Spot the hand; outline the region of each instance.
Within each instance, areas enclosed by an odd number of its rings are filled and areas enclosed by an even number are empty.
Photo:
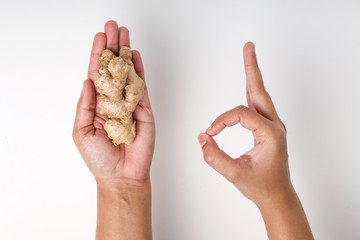
[[[247,97],[248,107],[244,106],[239,106],[219,116],[205,132],[199,135],[199,141],[202,147],[204,158],[207,163],[231,182],[247,197],[257,203],[270,199],[286,196],[293,193],[290,179],[288,165],[288,158],[286,140],[286,130],[275,110],[275,108],[269,95],[265,90],[261,74],[257,64],[254,46],[252,43],[247,43],[244,47],[244,59],[246,75]],[[252,131],[255,142],[255,147],[238,158],[233,159],[220,149],[212,137],[218,134],[226,127],[232,126],[239,123],[245,128]]]
[[[265,90],[261,74],[257,64],[254,45],[248,42],[244,47],[244,58],[246,77],[248,107],[244,106],[239,106],[219,116],[207,130],[199,136],[199,141],[202,147],[204,158],[206,162],[230,181],[247,197],[253,201],[258,206],[264,220],[269,239],[313,239],[310,227],[300,201],[290,181],[286,140],[286,129],[276,112],[270,96]],[[233,159],[220,149],[212,137],[221,132],[225,127],[232,126],[238,123],[253,132],[255,147],[238,158]]]
[[[88,73],[88,78],[84,83],[82,92],[77,106],[76,117],[73,132],[73,138],[76,145],[87,165],[89,169],[94,175],[97,181],[114,182],[121,181],[132,182],[149,180],[149,171],[154,149],[155,133],[155,125],[146,85],[144,97],[140,101],[133,114],[136,124],[137,135],[134,142],[130,145],[122,144],[118,146],[114,146],[104,130],[105,116],[101,115],[97,107],[97,101],[99,97],[94,85],[95,76],[99,69],[99,57],[105,48],[110,49],[117,55],[120,48],[124,45],[130,47],[129,36],[128,30],[124,27],[118,28],[117,22],[110,21],[105,24],[105,33],[97,33],[94,38]],[[145,81],[144,70],[140,54],[137,50],[132,51],[134,65],[138,75]]]

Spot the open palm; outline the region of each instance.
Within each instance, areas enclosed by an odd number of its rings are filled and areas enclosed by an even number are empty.
[[[128,30],[123,27],[118,28],[117,22],[110,21],[105,24],[105,33],[100,32],[95,35],[91,54],[88,74],[88,78],[84,83],[83,89],[77,106],[76,117],[73,132],[73,138],[76,145],[90,170],[97,179],[126,179],[143,180],[149,178],[149,170],[154,149],[155,133],[155,125],[146,85],[144,97],[140,101],[134,112],[133,116],[136,121],[137,134],[134,142],[130,145],[122,144],[118,146],[114,146],[109,138],[103,127],[106,120],[105,116],[100,114],[97,107],[97,103],[99,96],[95,88],[94,83],[95,76],[98,71],[100,66],[98,60],[103,50],[107,48],[117,54],[122,45],[130,47],[129,34]],[[139,51],[133,50],[133,62],[137,73],[144,81],[144,69]]]

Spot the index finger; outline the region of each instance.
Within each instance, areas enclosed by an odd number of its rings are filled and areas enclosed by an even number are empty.
[[[242,105],[235,108],[224,113],[218,117],[206,131],[210,136],[214,136],[221,132],[225,127],[229,127],[239,123],[245,128],[252,131],[254,134],[255,139],[263,133],[268,133],[270,129],[269,120],[265,118],[256,112]]]
[[[88,79],[91,79],[93,82],[100,67],[99,61],[98,61],[100,56],[102,52],[106,47],[106,36],[104,33],[100,32],[96,34],[93,41],[92,51],[91,51],[89,67],[88,72]]]

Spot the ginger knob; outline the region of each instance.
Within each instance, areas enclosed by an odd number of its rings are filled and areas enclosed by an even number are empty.
[[[107,119],[104,125],[104,128],[108,136],[112,141],[115,146],[123,143],[130,144],[133,142],[136,136],[136,121],[134,120],[132,115],[138,103],[144,94],[145,83],[136,73],[132,59],[132,53],[130,48],[123,46],[119,52],[119,57],[116,57],[112,51],[105,49],[99,59],[100,67],[95,79],[95,85],[100,96],[98,106],[101,114],[105,115]]]

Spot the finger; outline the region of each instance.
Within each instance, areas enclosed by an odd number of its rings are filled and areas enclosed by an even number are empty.
[[[255,47],[253,43],[249,42],[244,45],[243,53],[244,57],[244,62],[247,80],[247,89],[248,89],[250,93],[264,90],[264,85],[261,74],[260,70],[258,67],[258,65],[255,53]]]
[[[134,65],[135,70],[139,77],[140,76],[145,82],[145,77],[144,68],[142,60],[141,55],[137,50],[133,50],[132,53],[132,58]]]
[[[126,46],[130,48],[130,43],[129,32],[127,28],[125,27],[120,27],[118,32],[119,36],[119,50],[122,46]]]
[[[82,134],[82,130],[88,131],[94,129],[93,123],[94,121],[96,105],[96,93],[94,85],[92,81],[88,79],[88,80],[84,81],[83,88],[82,92],[77,105],[76,115],[75,119],[74,128],[74,135],[77,135]]]
[[[205,161],[215,170],[231,181],[234,179],[233,177],[235,169],[237,169],[237,165],[236,161],[219,148],[217,144],[213,139],[212,137],[205,133],[201,133],[198,137],[198,140],[202,148],[203,156]]]
[[[140,77],[145,81],[145,78],[144,69],[140,53],[136,50],[133,50],[132,52],[132,56],[135,70]],[[146,108],[151,108],[148,92],[147,87],[145,82],[145,89],[143,98],[139,101],[139,105]]]
[[[218,117],[206,131],[210,136],[214,136],[221,132],[225,127],[229,127],[239,123],[245,128],[252,131],[254,135],[255,139],[258,143],[262,141],[261,137],[265,134],[269,132],[270,130],[269,120],[266,119],[256,112],[242,105],[235,108],[224,113]]]
[[[107,22],[104,27],[105,32],[107,41],[106,46],[106,48],[110,50],[115,54],[117,55],[119,50],[119,45],[118,43],[119,41],[118,26],[116,22],[112,20],[111,20]]]
[[[106,37],[104,33],[100,32],[96,34],[94,38],[93,43],[90,59],[89,67],[88,72],[88,78],[94,81],[96,74],[98,71],[100,67],[99,61],[98,61],[101,54],[104,49],[105,49],[106,45]]]
[[[278,116],[269,94],[266,92],[260,70],[258,66],[257,60],[255,52],[255,46],[251,41],[245,44],[243,51],[244,57],[244,61],[246,76],[247,96],[248,104],[250,108],[255,110],[265,117],[273,121],[279,120]]]

